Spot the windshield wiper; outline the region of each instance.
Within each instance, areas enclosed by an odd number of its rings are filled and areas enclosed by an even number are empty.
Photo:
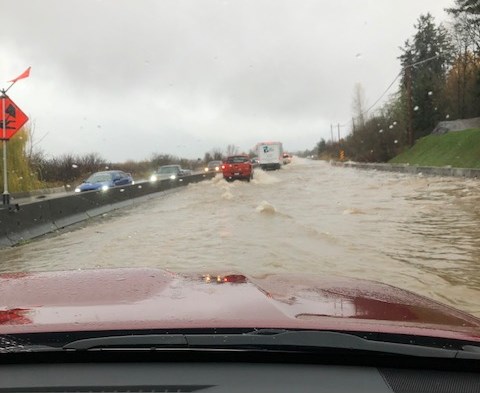
[[[324,331],[291,331],[266,329],[240,334],[164,334],[116,336],[82,339],[71,342],[63,346],[63,350],[73,350],[77,351],[109,349],[148,349],[152,350],[161,349],[225,349],[256,350],[319,352],[326,350],[361,351],[385,354],[421,357],[444,358],[480,359],[480,347],[473,345],[465,345],[462,350],[448,349],[419,345],[369,340],[353,334]]]

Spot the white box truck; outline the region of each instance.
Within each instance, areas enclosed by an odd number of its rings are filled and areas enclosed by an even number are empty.
[[[259,164],[260,167],[265,170],[276,170],[280,169],[283,163],[283,146],[281,142],[262,142],[257,144],[255,149]]]

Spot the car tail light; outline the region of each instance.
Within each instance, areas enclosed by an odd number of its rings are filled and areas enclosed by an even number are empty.
[[[234,283],[245,283],[247,282],[247,278],[245,276],[241,275],[228,275],[223,277],[223,282]]]

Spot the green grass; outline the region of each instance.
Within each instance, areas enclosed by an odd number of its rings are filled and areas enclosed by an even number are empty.
[[[449,166],[463,168],[480,168],[480,129],[471,129],[463,131],[452,132],[442,135],[430,135],[420,139],[416,143],[412,148],[402,153],[388,162],[395,164],[406,163],[411,165],[428,166]]]

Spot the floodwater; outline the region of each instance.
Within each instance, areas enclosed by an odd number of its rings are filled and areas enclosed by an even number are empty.
[[[149,200],[140,206],[114,212],[71,231],[0,251],[0,272],[84,269],[110,267],[152,266],[176,271],[223,272],[238,271],[252,275],[274,272],[308,272],[314,274],[331,274],[376,280],[407,289],[480,316],[480,181],[470,179],[429,177],[331,167],[328,163],[296,159],[291,164],[276,172],[256,171],[254,181],[228,183],[219,177],[181,189],[177,192]]]

